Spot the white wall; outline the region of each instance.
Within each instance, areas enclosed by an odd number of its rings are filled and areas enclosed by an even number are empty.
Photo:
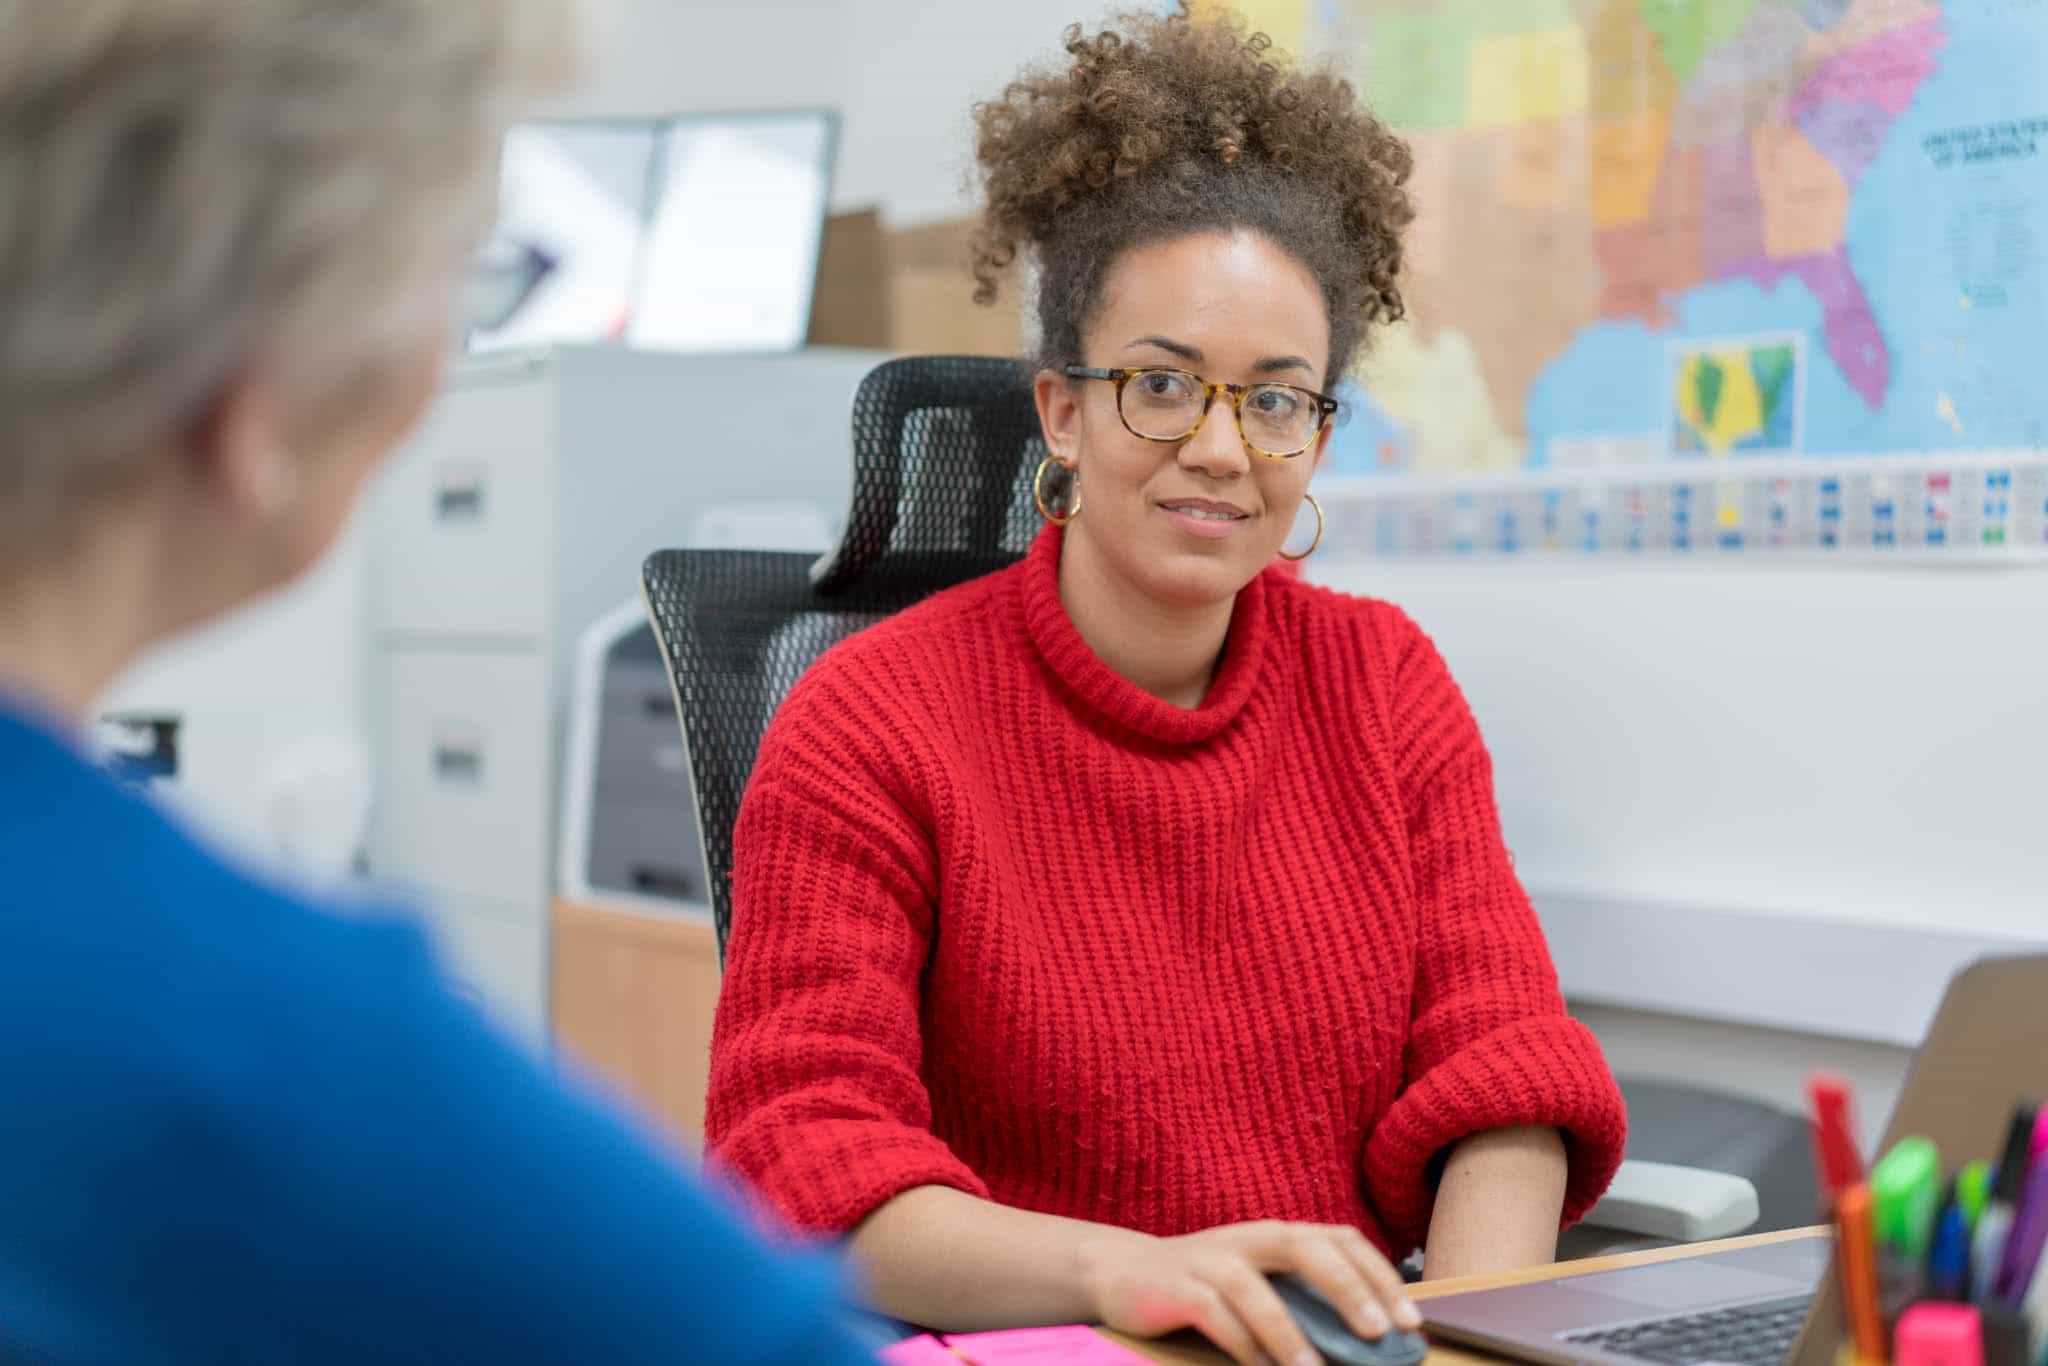
[[[1883,926],[1931,927],[2019,938],[2048,936],[2048,822],[2037,799],[2048,764],[2048,636],[2037,628],[2048,608],[2048,573],[2037,567],[1874,566],[1772,561],[1592,561],[1562,557],[1525,563],[1340,561],[1322,576],[1402,603],[1437,639],[1490,735],[1504,815],[1525,881],[1554,893],[1659,907],[1723,908]]]
[[[842,111],[842,144],[834,201],[837,208],[880,206],[894,223],[913,223],[963,214],[973,206],[965,184],[971,155],[970,104],[997,95],[1026,60],[1056,53],[1063,26],[1113,9],[1092,0],[1012,0],[1004,5],[951,0],[598,0],[591,76],[563,108],[575,114],[634,114],[829,105]]]
[[[1585,953],[1632,953],[1605,973],[1611,991],[1634,984],[1675,1008],[1710,1009],[1700,985],[1722,994],[1772,987],[1781,1000],[1731,1004],[1731,1018],[1782,1027],[1828,1028],[1895,1043],[1918,1038],[1954,959],[2019,944],[2048,948],[2048,846],[2038,794],[2048,755],[2041,689],[2048,680],[2048,636],[2034,628],[2048,608],[2048,570],[2026,568],[1548,559],[1492,563],[1337,558],[1317,570],[1327,583],[1400,602],[1436,640],[1474,707],[1494,757],[1503,823],[1521,875],[1547,915],[1604,925]],[[1641,925],[1660,936],[1630,940]]]

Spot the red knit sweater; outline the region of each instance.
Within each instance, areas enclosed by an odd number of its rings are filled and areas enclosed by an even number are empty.
[[[1550,959],[1498,828],[1488,756],[1466,705],[1431,643],[1400,610],[1267,573],[1240,594],[1218,675],[1199,710],[1176,708],[1127,683],[1102,664],[1073,628],[1056,592],[1061,535],[1049,530],[1022,564],[949,591],[838,646],[795,689],[767,734],[736,830],[735,916],[713,1044],[707,1135],[713,1152],[801,1229],[836,1234],[909,1187],[940,1183],[1012,1206],[1170,1235],[1260,1217],[1356,1225],[1395,1256],[1421,1243],[1431,1214],[1435,1157],[1460,1137],[1499,1126],[1553,1124],[1569,1135],[1568,1221],[1579,1217],[1607,1186],[1624,1147],[1624,1110],[1594,1038],[1565,1014]]]

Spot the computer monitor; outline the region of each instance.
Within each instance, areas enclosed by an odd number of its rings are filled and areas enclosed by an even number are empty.
[[[826,111],[679,118],[662,131],[655,193],[629,341],[640,348],[691,351],[774,351],[799,349],[806,341],[836,145],[836,120]]]
[[[472,287],[471,299],[499,304],[495,309],[476,302],[468,320],[470,349],[481,351],[561,343],[590,344],[624,340],[630,323],[663,124],[659,119],[527,123],[510,129],[504,146],[500,217],[475,273],[505,282],[488,290]],[[507,261],[523,263],[523,271],[509,270]]]
[[[732,352],[791,351],[805,344],[836,148],[837,119],[824,110],[529,124],[512,129],[505,148],[502,216],[472,279],[466,322],[472,351],[563,344],[623,343],[641,349]]]

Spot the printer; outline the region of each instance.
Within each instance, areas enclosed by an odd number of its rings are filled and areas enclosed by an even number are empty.
[[[708,890],[687,762],[668,673],[642,605],[634,600],[607,614],[585,632],[578,653],[573,691],[558,877],[564,895],[580,901],[665,914],[710,915]]]
[[[581,634],[573,666],[558,866],[559,889],[572,900],[710,918],[710,902],[691,780],[670,677],[640,599],[636,597],[607,611]],[[837,528],[817,504],[806,500],[716,501],[697,510],[686,544],[703,549],[757,549],[819,553],[838,541]]]

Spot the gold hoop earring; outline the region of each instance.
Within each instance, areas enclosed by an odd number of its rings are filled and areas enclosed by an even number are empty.
[[[1305,561],[1319,547],[1325,528],[1324,514],[1319,502],[1312,493],[1303,495],[1315,513],[1317,524],[1316,535],[1308,549],[1298,554],[1289,554],[1283,548],[1279,553],[1282,558],[1291,562]]]
[[[1033,496],[1037,509],[1044,520],[1056,526],[1066,526],[1081,514],[1082,499],[1076,466],[1063,461],[1056,455],[1049,455],[1039,466],[1033,482]],[[1047,470],[1056,463],[1069,470],[1072,477],[1071,505],[1065,516],[1057,516],[1049,509],[1043,493],[1043,481]]]

